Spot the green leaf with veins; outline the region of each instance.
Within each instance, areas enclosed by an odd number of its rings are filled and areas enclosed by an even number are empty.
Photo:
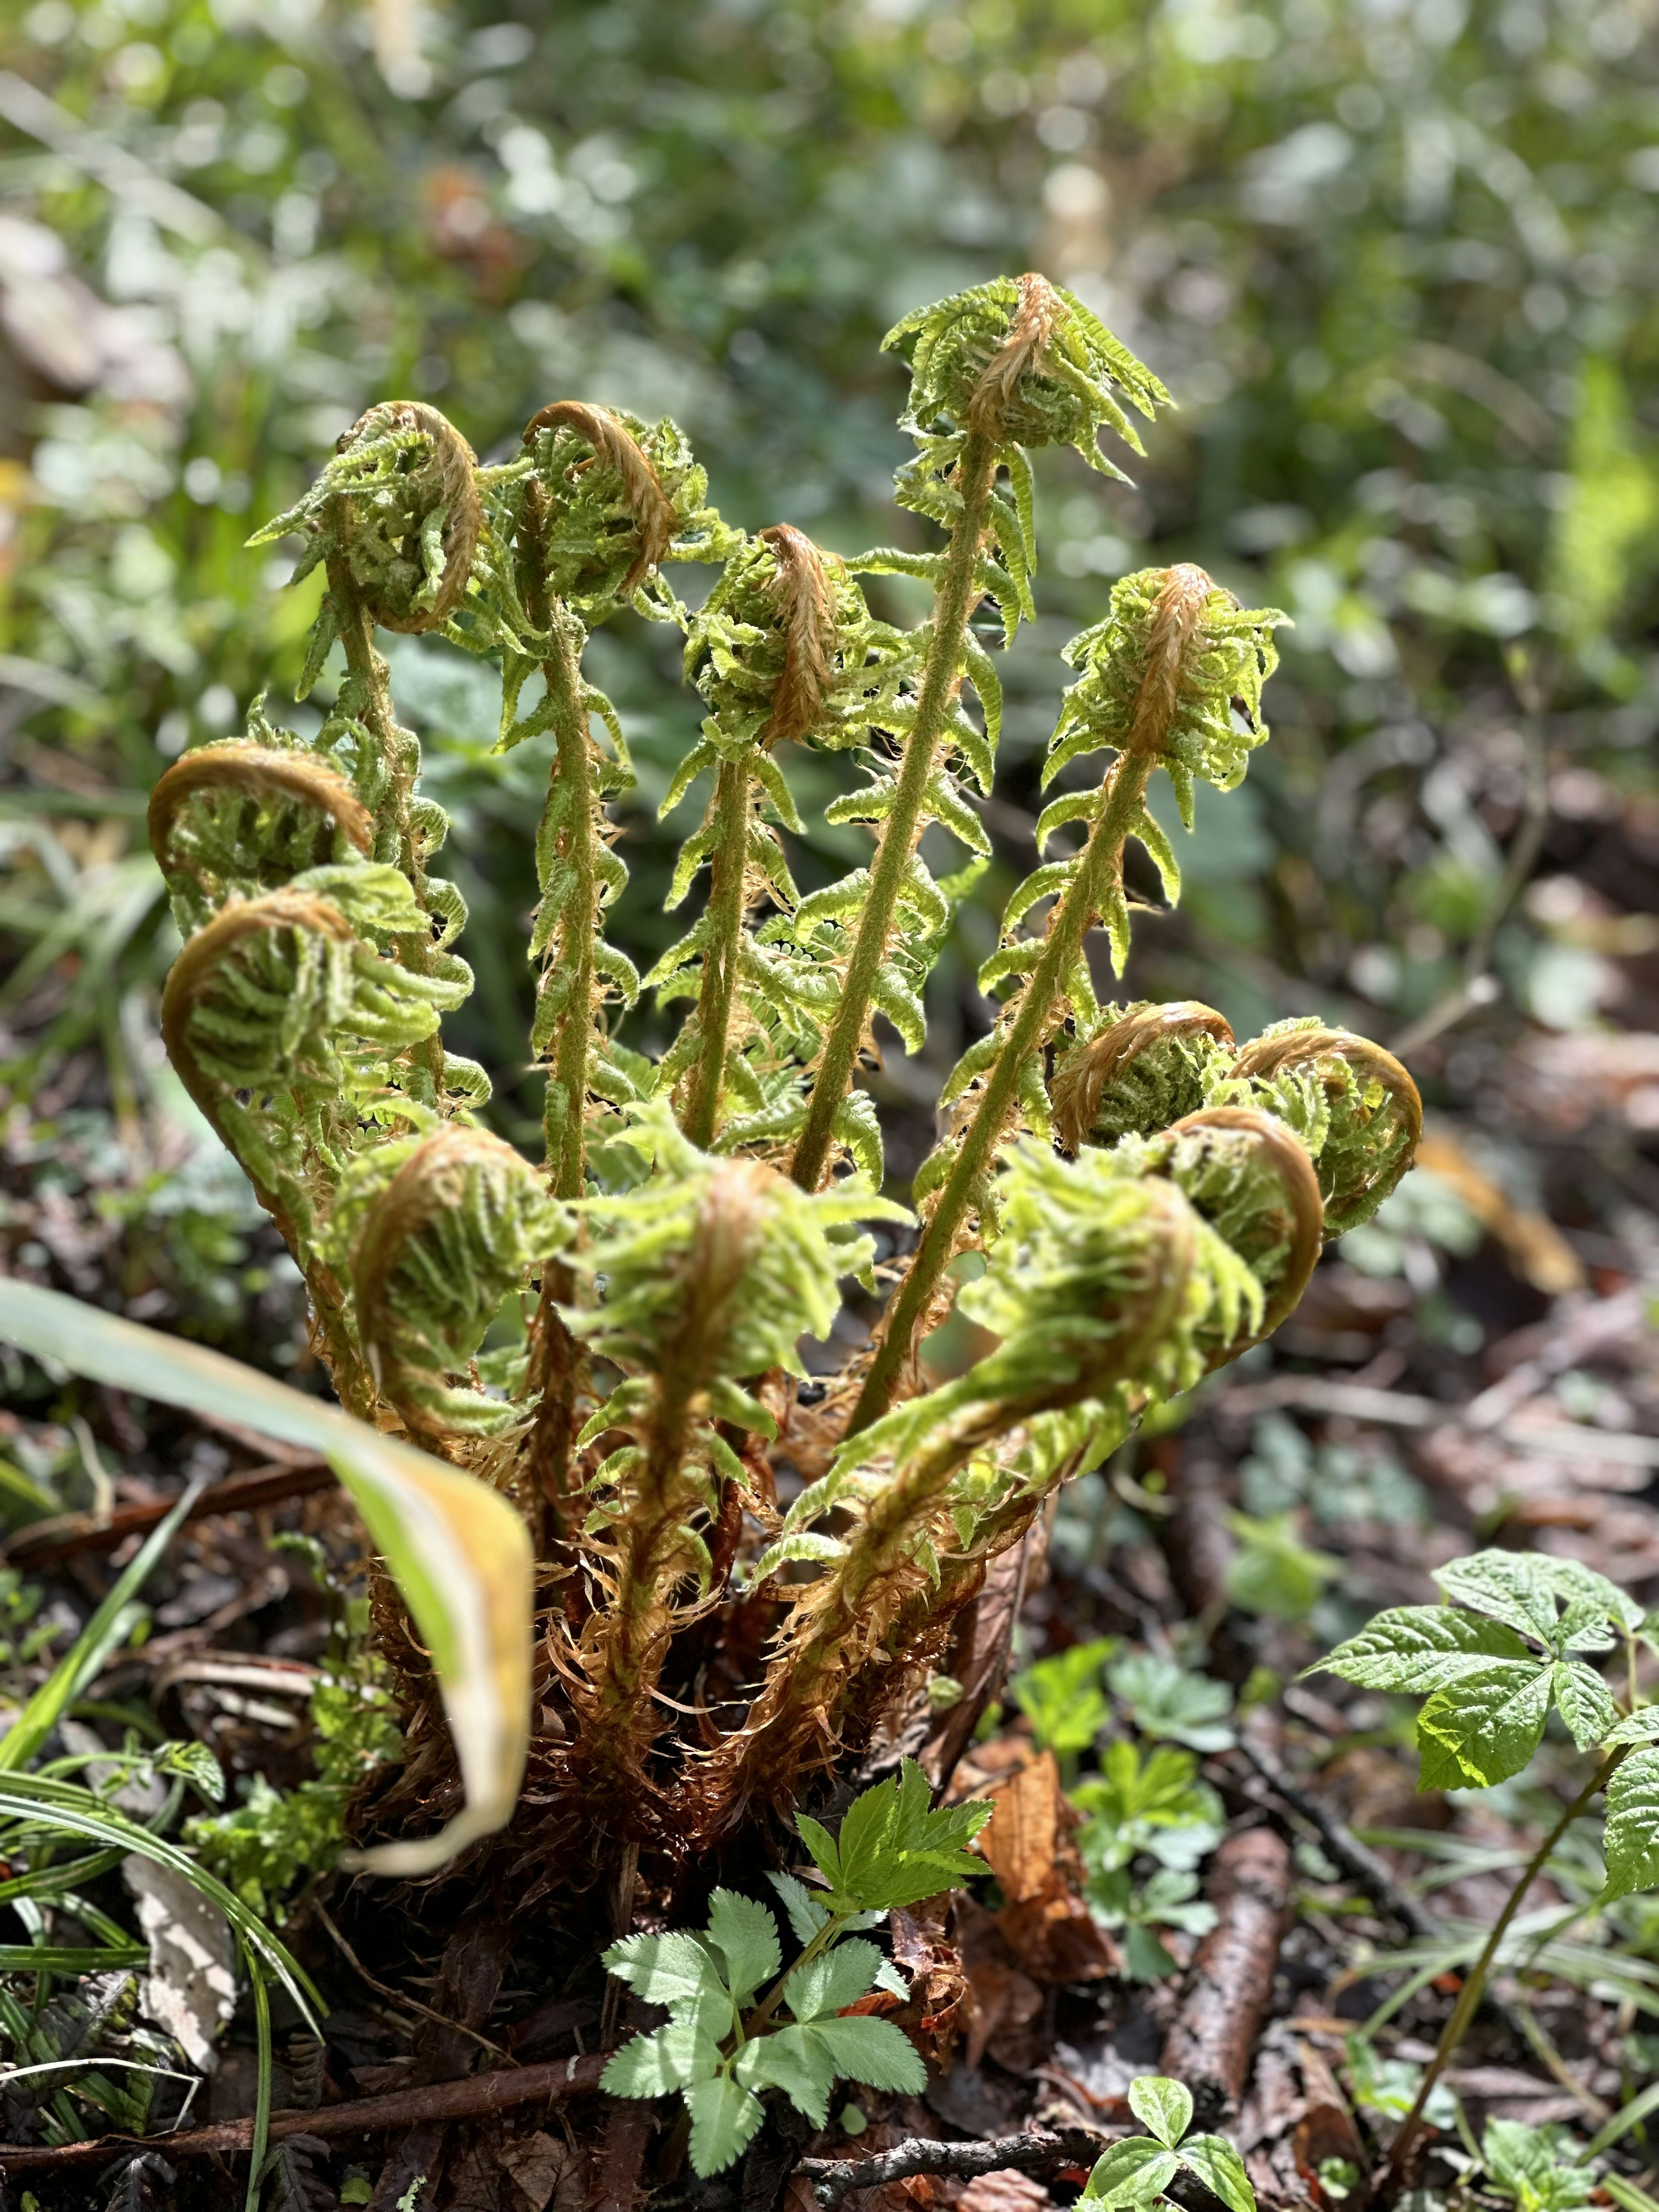
[[[1492,1615],[1524,1634],[1554,1646],[1559,1616],[1555,1593],[1531,1556],[1499,1550],[1487,1550],[1432,1570],[1432,1577],[1452,1602]]]
[[[738,2052],[733,2069],[734,2078],[746,2088],[777,2087],[817,2127],[827,2123],[830,2094],[837,2075],[835,2064],[822,2040],[805,2027],[789,2026],[750,2041]]]
[[[862,1911],[882,1913],[958,1887],[985,1871],[983,1863],[963,1848],[990,1819],[994,1808],[979,1802],[933,1811],[926,1776],[913,1759],[906,1759],[894,1781],[866,1790],[847,1812],[836,1838],[808,1816],[798,1815],[796,1826],[830,1890],[824,1902],[836,1915]]]
[[[860,1939],[845,1940],[795,1968],[784,1984],[783,2002],[797,2021],[811,2021],[837,2012],[870,1990],[883,1957],[875,1946]]]
[[[1435,1692],[1420,1710],[1416,1728],[1421,1761],[1420,1790],[1489,1787],[1523,1770],[1535,1753],[1549,1710],[1553,1670],[1549,1662],[1528,1657],[1528,1661],[1491,1663],[1482,1672],[1465,1674],[1453,1688]]]
[[[648,2098],[684,2088],[720,2070],[721,2055],[718,2038],[693,2023],[672,2021],[647,2035],[636,2035],[611,2055],[602,2075],[601,2086],[607,2093],[617,2096]]]
[[[1607,1814],[1602,1842],[1607,1878],[1603,1897],[1606,1901],[1652,1887],[1659,1881],[1659,1748],[1643,1748],[1631,1752],[1608,1778],[1606,1792]]]
[[[1109,2146],[1091,2171],[1080,2203],[1108,2206],[1146,2204],[1160,2196],[1180,2168],[1178,2158],[1149,2136],[1131,2137]]]
[[[1180,2148],[1181,2164],[1231,2212],[1256,2212],[1256,2199],[1238,2150],[1218,2136],[1204,2135],[1188,2138]]]
[[[1181,2142],[1192,2123],[1194,2100],[1184,2084],[1170,2077],[1146,2076],[1130,2082],[1127,2098],[1133,2113],[1158,2141],[1172,2151]]]
[[[1137,1727],[1148,1737],[1170,1739],[1206,1754],[1225,1748],[1235,1741],[1234,1730],[1225,1723],[1232,1705],[1232,1693],[1224,1684],[1185,1670],[1173,1660],[1145,1652],[1127,1654],[1110,1666],[1107,1677],[1113,1693],[1127,1705]]]
[[[893,2022],[870,2016],[852,2015],[820,2020],[804,2031],[830,2056],[836,2075],[880,2090],[919,2096],[927,2085],[926,2067],[914,2046]]]
[[[811,1941],[832,1917],[827,1909],[796,1877],[775,1870],[769,1870],[767,1878],[781,1899],[793,1933],[803,1945]]]
[[[1346,1641],[1308,1672],[1329,1671],[1359,1686],[1410,1693],[1433,1693],[1485,1670],[1494,1661],[1512,1661],[1536,1667],[1538,1660],[1513,1629],[1447,1607],[1390,1607],[1375,1616],[1359,1633]]]
[[[633,1935],[612,1944],[603,1955],[603,1963],[612,1974],[629,1985],[642,2002],[665,2006],[677,2021],[692,2021],[721,2039],[732,2031],[737,2010],[708,1952],[698,1937],[672,1931],[664,1935]]]
[[[1553,1698],[1578,1750],[1585,1751],[1601,1742],[1619,1722],[1617,1705],[1601,1677],[1581,1660],[1558,1661],[1553,1670]]]

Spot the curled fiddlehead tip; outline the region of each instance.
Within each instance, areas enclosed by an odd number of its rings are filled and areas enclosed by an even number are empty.
[[[581,489],[591,496],[618,488],[624,530],[631,526],[632,558],[614,589],[616,597],[626,599],[666,556],[676,531],[676,507],[635,430],[609,409],[568,399],[543,407],[526,425],[522,441],[530,447],[542,433],[550,434],[550,473],[574,483],[592,477]],[[623,549],[612,544],[605,549],[613,556]]]
[[[1206,1364],[1212,1369],[1226,1364],[1277,1328],[1302,1297],[1323,1247],[1324,1206],[1309,1151],[1292,1129],[1276,1116],[1246,1106],[1209,1106],[1188,1115],[1158,1136],[1127,1143],[1115,1158],[1131,1152],[1144,1172],[1167,1176],[1179,1186],[1202,1219],[1249,1271],[1262,1294],[1258,1319],[1246,1325],[1212,1331]]]
[[[1314,1155],[1325,1206],[1325,1234],[1334,1238],[1370,1218],[1410,1169],[1422,1133],[1422,1103],[1416,1085],[1403,1064],[1384,1048],[1352,1032],[1326,1028],[1316,1017],[1279,1023],[1242,1047],[1231,1073],[1271,1110],[1293,1124]]]
[[[758,741],[768,745],[807,734],[820,717],[830,682],[836,643],[837,611],[823,554],[811,539],[791,525],[776,523],[760,531],[759,540],[769,548],[776,568],[770,589],[778,604],[783,644],[783,665],[773,692],[771,711]]]
[[[1003,276],[913,313],[888,333],[883,347],[899,351],[910,364],[913,383],[905,422],[924,431],[942,417],[1003,447],[1072,444],[1103,472],[1117,474],[1097,449],[1097,431],[1108,426],[1136,452],[1142,450],[1137,433],[1112,394],[1115,387],[1141,415],[1150,417],[1170,397],[1163,384],[1118,341],[1075,295],[1032,271],[1017,278]]]
[[[543,1179],[510,1145],[477,1128],[448,1125],[418,1139],[384,1146],[355,1163],[342,1182],[328,1235],[331,1255],[348,1259],[361,1345],[378,1388],[412,1429],[424,1432],[493,1434],[525,1419],[526,1408],[450,1381],[465,1371],[502,1303],[567,1241],[568,1213],[547,1195]]]
[[[1123,1135],[1149,1133],[1196,1109],[1204,1103],[1203,1068],[1235,1039],[1224,1016],[1199,1001],[1142,1002],[1107,1011],[1102,1027],[1078,1042],[1058,1065],[1050,1086],[1056,1138],[1065,1150],[1075,1154],[1086,1144],[1109,1145]]]
[[[293,875],[330,857],[331,831],[336,828],[365,856],[372,851],[374,822],[340,771],[310,752],[231,740],[186,752],[163,774],[153,788],[147,813],[150,847],[164,874],[216,878],[238,888],[257,885],[268,868]],[[214,818],[186,833],[181,817],[199,809]]]
[[[466,589],[483,523],[474,453],[464,437],[438,410],[420,401],[387,401],[373,405],[337,442],[337,459],[325,473],[322,487],[339,493],[344,503],[339,536],[350,573],[374,622],[396,632],[421,633],[438,629],[453,614]]]

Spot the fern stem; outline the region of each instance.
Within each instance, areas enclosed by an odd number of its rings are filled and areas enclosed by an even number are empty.
[[[599,904],[593,821],[595,805],[589,720],[581,699],[581,681],[575,645],[563,621],[555,621],[553,633],[556,651],[544,666],[549,696],[555,702],[556,751],[552,776],[570,792],[569,826],[560,854],[575,878],[558,927],[556,960],[571,979],[569,1000],[555,1048],[546,1109],[548,1162],[556,1196],[580,1199],[585,1185],[586,1110],[592,1052]],[[556,1127],[555,1094],[562,1101]]]
[[[1559,1816],[1521,1873],[1481,1951],[1466,1977],[1454,2008],[1421,2080],[1413,2104],[1396,2132],[1377,2186],[1384,2204],[1392,2203],[1404,2178],[1407,2159],[1419,2133],[1430,2096],[1456,2051],[1480,2004],[1501,1945],[1528,1893],[1568,1829],[1588,1808],[1595,1796],[1603,1790],[1630,1747],[1615,1750]]]
[[[832,1139],[835,1116],[848,1088],[868,1021],[878,971],[887,954],[896,904],[918,838],[926,793],[959,680],[964,627],[979,595],[976,577],[998,461],[993,439],[975,429],[964,440],[958,468],[963,507],[936,594],[930,644],[915,720],[897,777],[890,811],[883,824],[867,894],[837,1008],[819,1057],[805,1121],[791,1164],[791,1175],[799,1188],[816,1190],[822,1179]]]
[[[1017,1102],[1020,1070],[1054,1029],[1067,974],[1079,955],[1086,933],[1121,873],[1125,838],[1141,806],[1156,758],[1151,751],[1121,754],[1109,772],[1107,796],[1079,869],[1051,916],[1042,955],[1027,983],[950,1174],[923,1232],[907,1275],[887,1317],[884,1334],[849,1423],[848,1435],[862,1431],[886,1410],[910,1350],[912,1336],[939,1286],[979,1181],[991,1162]]]
[[[408,878],[418,905],[426,911],[425,872],[409,817],[415,775],[406,757],[404,735],[397,723],[389,687],[387,667],[373,644],[373,621],[343,552],[331,556],[325,565],[329,590],[335,605],[339,641],[349,675],[355,679],[362,697],[361,718],[380,751],[390,777],[398,848],[397,865]],[[407,933],[392,939],[399,962],[415,974],[429,976],[434,971],[430,935],[425,932]],[[443,1044],[437,1030],[415,1050],[433,1082],[435,1097],[442,1091]]]
[[[719,842],[713,854],[708,940],[703,950],[698,1012],[700,1054],[693,1073],[684,1127],[689,1140],[706,1152],[716,1133],[746,904],[745,881],[750,814],[749,776],[741,761],[725,761],[720,767],[716,798],[719,817]]]

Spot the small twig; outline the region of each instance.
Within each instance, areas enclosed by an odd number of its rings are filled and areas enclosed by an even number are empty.
[[[498,2070],[311,2110],[289,2110],[271,2114],[268,2135],[271,2142],[302,2133],[329,2140],[440,2121],[479,2117],[541,2100],[550,2104],[597,2092],[606,2058],[597,2054],[586,2059],[568,2058],[532,2068]],[[112,2135],[59,2146],[0,2146],[0,2173],[109,2163],[116,2156],[145,2151],[164,2153],[167,2158],[246,2152],[252,2147],[253,2121],[248,2117],[179,2134],[139,2139]]]
[[[1358,1840],[1341,1820],[1279,1770],[1247,1739],[1241,1737],[1237,1748],[1276,1797],[1316,1830],[1330,1858],[1376,1906],[1416,1937],[1436,1941],[1446,1933],[1438,1922],[1407,1892],[1379,1856]]]
[[[939,2173],[965,2179],[1002,2171],[1039,2172],[1068,2165],[1091,2166],[1106,2139],[1091,2130],[1072,2128],[1053,2132],[1041,2131],[986,2142],[956,2142],[908,2137],[886,2151],[860,2160],[803,2159],[796,2170],[814,2184],[813,2198],[823,2212],[831,2212],[845,2195],[921,2174]]]
[[[509,2053],[476,2030],[439,2012],[417,1999],[383,1984],[369,1972],[319,1901],[313,1900],[313,1910],[346,1961],[368,1987],[394,2005],[470,2039],[510,2067],[517,2064]]]
[[[115,1509],[106,1516],[79,1514],[53,1517],[18,1531],[5,1547],[6,1559],[33,1567],[77,1553],[112,1550],[127,1537],[159,1524],[177,1500],[165,1497]],[[299,1462],[285,1461],[261,1466],[220,1481],[206,1489],[184,1517],[187,1522],[236,1511],[252,1510],[337,1484],[338,1479],[326,1462],[314,1456]]]

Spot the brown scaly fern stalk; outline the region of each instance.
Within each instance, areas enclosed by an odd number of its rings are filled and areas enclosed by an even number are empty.
[[[1058,1027],[1063,1016],[1066,983],[1093,921],[1121,897],[1125,842],[1142,813],[1148,782],[1159,761],[1177,704],[1185,660],[1213,585],[1203,569],[1181,563],[1170,568],[1158,604],[1130,731],[1109,775],[1107,793],[1077,875],[1049,916],[1043,953],[1020,997],[1018,1008],[901,1288],[883,1319],[883,1339],[849,1423],[849,1434],[868,1426],[890,1403],[967,1220],[975,1187],[987,1171],[1017,1109],[1021,1068]]]
[[[589,1544],[586,1560],[605,1585],[605,1601],[592,1611],[580,1631],[576,1666],[565,1670],[581,1729],[578,1760],[581,1787],[597,1805],[641,1807],[651,1795],[644,1764],[662,1723],[653,1701],[671,1638],[690,1617],[672,1595],[698,1568],[696,1554],[686,1541],[685,1530],[702,1497],[691,1468],[696,1432],[706,1416],[708,1388],[752,1260],[775,1170],[757,1162],[733,1158],[714,1168],[699,1207],[695,1237],[678,1264],[684,1291],[678,1301],[678,1325],[660,1340],[648,1425],[629,1511],[609,1544]]]
[[[1188,1295],[1195,1261],[1194,1218],[1176,1189],[1159,1183],[1146,1189],[1133,1276],[1120,1297],[1120,1328],[1058,1384],[1050,1372],[1028,1394],[997,1392],[995,1357],[938,1395],[938,1417],[919,1431],[919,1449],[896,1453],[897,1462],[849,1537],[843,1558],[800,1596],[768,1665],[766,1680],[744,1724],[709,1763],[704,1783],[708,1818],[726,1824],[744,1816],[752,1801],[785,1802],[805,1769],[830,1765],[840,1748],[844,1709],[858,1677],[884,1657],[884,1645],[908,1608],[933,1622],[939,1595],[917,1539],[944,1535],[946,1492],[967,1462],[1031,1416],[1082,1398],[1101,1396],[1143,1371],[1170,1334]]]

